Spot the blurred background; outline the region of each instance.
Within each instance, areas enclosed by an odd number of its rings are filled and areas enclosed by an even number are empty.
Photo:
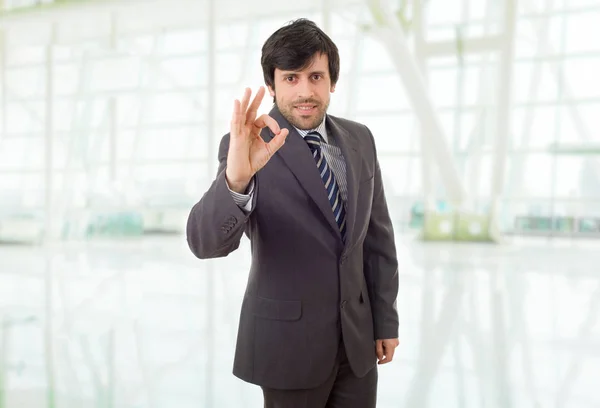
[[[223,260],[199,261],[188,250],[185,238],[185,218],[216,175],[218,142],[227,131],[233,102],[248,85],[255,91],[263,84],[259,49],[270,34],[289,21],[303,16],[317,22],[339,46],[342,73],[330,106],[330,113],[365,123],[374,133],[396,235],[400,267],[400,345],[393,363],[380,368],[379,408],[599,407],[600,368],[600,120],[600,0],[307,0],[303,2],[223,0],[2,0],[0,11],[0,408],[162,408],[262,406],[261,391],[231,375],[238,316],[250,259],[246,237],[239,250]],[[271,98],[265,98],[261,112],[270,111]]]

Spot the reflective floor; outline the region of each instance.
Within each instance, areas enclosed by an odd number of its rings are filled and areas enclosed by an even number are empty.
[[[229,258],[199,262],[188,250],[183,237],[160,237],[131,240],[67,244],[48,248],[0,246],[0,408],[88,408],[143,408],[262,407],[260,390],[235,378],[231,373],[238,315],[249,263],[247,241]],[[398,236],[400,268],[399,306],[401,343],[393,363],[380,367],[379,408],[600,407],[600,321],[600,242],[531,240],[510,242],[501,246],[481,244],[426,244]]]

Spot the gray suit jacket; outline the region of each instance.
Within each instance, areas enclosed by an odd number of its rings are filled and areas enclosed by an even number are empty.
[[[323,382],[332,371],[339,344],[344,344],[351,367],[357,376],[364,376],[376,363],[374,340],[398,337],[398,320],[396,305],[398,286],[397,263],[392,225],[388,212],[373,136],[368,128],[358,123],[328,115],[326,125],[340,147],[346,162],[348,191],[347,210],[347,239],[344,245],[309,146],[275,107],[270,114],[280,125],[290,131],[285,144],[256,175],[253,210],[247,215],[236,205],[226,184],[225,171],[230,135],[223,136],[219,151],[219,166],[216,179],[190,213],[187,226],[187,239],[191,251],[200,259],[223,257],[237,249],[244,232],[251,241],[252,262],[241,310],[233,374],[248,382],[272,388],[289,389],[313,388]],[[267,141],[274,135],[266,127],[260,135]]]

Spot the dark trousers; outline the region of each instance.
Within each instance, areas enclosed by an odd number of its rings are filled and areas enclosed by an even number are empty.
[[[302,390],[281,390],[262,387],[263,391],[265,408],[376,408],[376,401],[378,374],[377,367],[373,368],[366,376],[359,378],[354,375],[351,369],[342,342],[339,348],[337,361],[332,372],[326,381],[317,388]]]

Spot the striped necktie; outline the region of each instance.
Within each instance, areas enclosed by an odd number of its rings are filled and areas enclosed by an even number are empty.
[[[325,187],[327,192],[329,202],[332,208],[334,216],[340,230],[343,242],[345,242],[346,236],[346,213],[345,206],[340,193],[339,187],[335,179],[335,177],[326,160],[322,151],[321,145],[322,137],[318,132],[311,131],[304,138],[312,152]]]

